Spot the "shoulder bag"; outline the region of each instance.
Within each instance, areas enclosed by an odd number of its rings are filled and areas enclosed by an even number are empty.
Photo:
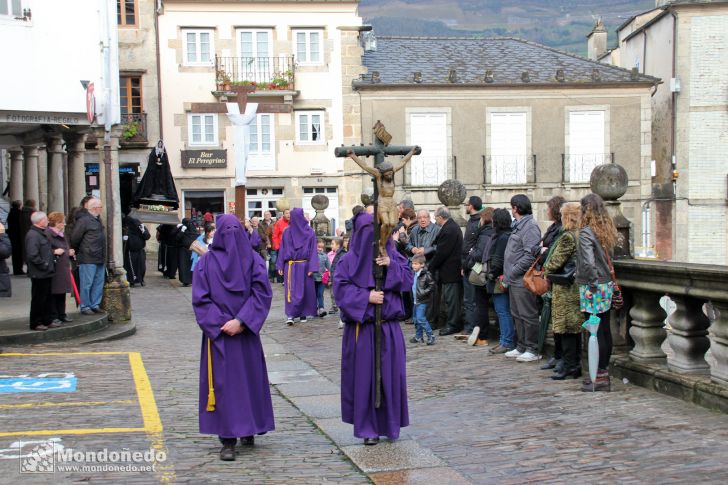
[[[541,296],[549,291],[549,281],[544,276],[544,271],[535,269],[540,258],[536,258],[530,268],[525,274],[523,278],[524,286],[531,292],[539,296]]]
[[[470,273],[468,277],[468,281],[474,286],[485,286],[487,281],[485,268],[484,268],[482,263],[476,262],[471,269]]]

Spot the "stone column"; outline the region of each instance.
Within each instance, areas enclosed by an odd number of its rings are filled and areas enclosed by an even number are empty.
[[[116,322],[131,320],[131,301],[128,283],[123,265],[123,253],[121,223],[122,218],[119,182],[119,140],[121,133],[121,128],[118,124],[112,128],[109,146],[110,163],[107,167],[105,160],[105,153],[104,130],[100,129],[96,131],[99,160],[99,175],[101,196],[104,208],[102,216],[107,237],[107,265],[111,274],[111,278],[107,280],[105,285],[102,306],[108,314],[111,321]]]
[[[312,221],[312,224],[317,237],[330,236],[330,222],[324,213],[325,209],[329,206],[329,200],[327,196],[321,194],[317,194],[312,199],[311,203],[316,213]]]
[[[63,174],[63,169],[62,165],[63,159],[62,138],[59,136],[53,136],[48,143],[48,167],[47,178],[48,200],[47,206],[48,212],[52,212],[57,211],[65,214]]]
[[[705,301],[682,295],[669,295],[676,305],[676,310],[669,316],[668,321],[672,329],[667,338],[674,355],[667,358],[668,368],[673,371],[680,373],[708,373],[709,367],[704,357],[710,346],[710,342],[707,336],[710,321],[703,312],[702,307]]]
[[[85,142],[87,137],[86,133],[77,135],[70,135],[65,137],[68,155],[67,167],[69,207],[77,206],[86,194],[85,169],[85,151],[86,153]]]
[[[39,191],[38,204],[38,210],[47,212],[48,204],[48,160],[47,146],[43,145],[39,146],[38,155],[38,187]]]
[[[38,165],[39,151],[37,146],[33,145],[23,146],[24,158],[23,196],[23,201],[30,199],[34,200],[36,203],[36,207],[38,207],[39,201],[38,173]]]
[[[9,150],[11,158],[10,173],[10,200],[23,200],[23,184],[24,180],[23,167],[23,151],[19,148],[13,148]]]
[[[723,385],[728,384],[728,301],[717,301],[713,300],[712,304],[715,311],[715,319],[710,327],[710,350],[714,361],[711,365],[710,372],[713,381]]]
[[[657,293],[633,290],[633,305],[629,312],[632,319],[632,325],[629,330],[630,335],[634,341],[634,347],[629,354],[632,359],[643,361],[647,360],[651,361],[665,359],[666,355],[661,349],[661,344],[665,341],[666,332],[664,328],[664,322],[667,315],[659,304],[659,297]]]

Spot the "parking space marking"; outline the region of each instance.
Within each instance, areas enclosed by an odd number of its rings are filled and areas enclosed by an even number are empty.
[[[45,407],[55,407],[78,406],[97,406],[121,404],[137,404],[137,401],[133,400],[117,400],[115,401],[96,401],[60,402],[56,403],[52,402],[16,404],[0,404],[0,409],[28,408]]]

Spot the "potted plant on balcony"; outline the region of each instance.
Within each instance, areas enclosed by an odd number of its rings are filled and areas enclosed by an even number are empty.
[[[233,88],[237,90],[240,87],[244,87],[243,91],[251,92],[255,92],[258,86],[258,85],[255,81],[245,80],[240,81],[236,81],[232,82]]]
[[[216,77],[217,91],[229,91],[231,86],[231,80],[229,75],[223,70],[218,70]]]
[[[138,135],[140,131],[141,125],[138,121],[132,121],[124,126],[122,133],[122,137],[125,141],[129,141]]]

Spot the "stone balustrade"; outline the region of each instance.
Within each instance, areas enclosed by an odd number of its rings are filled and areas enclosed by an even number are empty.
[[[699,388],[708,393],[728,398],[728,267],[711,265],[635,260],[614,261],[619,283],[627,295],[627,319],[629,335],[633,342],[627,361],[617,358],[614,366],[628,368],[632,374],[643,372],[643,383],[659,375],[674,388],[682,386],[681,396],[698,402],[706,399],[695,399],[695,391]],[[675,310],[668,317],[659,300],[666,295],[675,303]],[[728,405],[719,404],[719,408],[728,410]],[[654,383],[653,387],[661,391],[660,384]],[[706,360],[706,353],[709,349],[711,358]],[[668,352],[663,351],[666,338]],[[665,328],[666,319],[669,326]]]

